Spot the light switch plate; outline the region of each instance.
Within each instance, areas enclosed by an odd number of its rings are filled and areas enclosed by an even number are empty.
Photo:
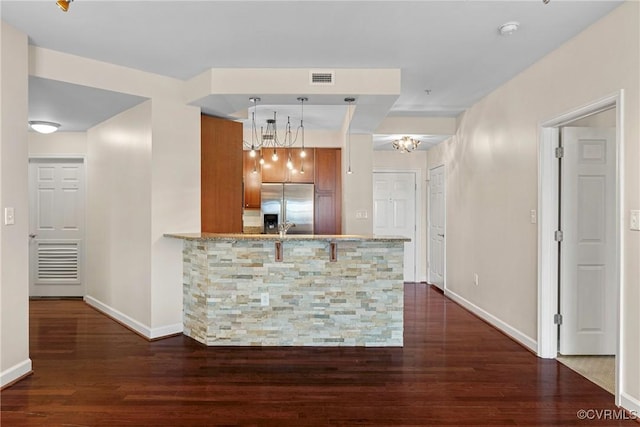
[[[368,214],[367,210],[357,210],[356,213],[356,219],[366,219],[368,218]]]
[[[636,231],[640,231],[640,210],[631,210],[630,213],[630,230]]]
[[[7,225],[14,225],[15,221],[15,217],[14,208],[12,207],[7,207],[5,208],[4,209],[4,224]]]
[[[531,210],[530,213],[530,223],[532,224],[536,224],[537,222],[537,211],[535,210]]]

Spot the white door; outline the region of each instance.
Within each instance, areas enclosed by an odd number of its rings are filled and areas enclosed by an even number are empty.
[[[560,312],[563,318],[560,330],[560,353],[566,355],[576,354],[593,355],[612,355],[616,353],[617,285],[615,261],[615,129],[581,128],[564,127],[561,134],[564,151],[561,165],[561,227],[563,238],[560,247]]]
[[[403,173],[377,172],[374,174],[373,192],[373,214],[374,234],[378,236],[401,236],[411,238],[410,242],[405,243],[404,254],[404,281],[414,282],[416,278],[415,248],[416,230],[416,179],[414,173]]]
[[[444,291],[445,242],[445,201],[444,166],[439,166],[430,170],[429,193],[429,282]]]
[[[55,296],[76,297],[85,296],[82,268],[84,237],[84,165],[82,160],[32,159],[29,165],[30,209],[30,296],[50,297]]]

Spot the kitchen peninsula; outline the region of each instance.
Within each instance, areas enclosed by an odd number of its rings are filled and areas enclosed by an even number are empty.
[[[184,334],[208,346],[403,346],[403,255],[405,238],[344,235],[267,235],[194,233],[190,234],[168,234],[164,236],[183,240],[183,312]]]

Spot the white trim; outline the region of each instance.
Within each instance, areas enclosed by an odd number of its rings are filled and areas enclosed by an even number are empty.
[[[537,344],[536,340],[521,332],[495,316],[467,300],[461,296],[445,288],[444,294],[449,298],[485,321],[497,329],[501,331],[513,339],[533,352],[536,352]]]
[[[622,207],[624,154],[623,150],[624,132],[624,92],[622,89],[612,94],[543,122],[539,126],[540,131],[539,146],[538,194],[539,199],[538,258],[538,356],[544,358],[556,358],[558,334],[557,327],[552,323],[557,307],[558,282],[557,277],[557,245],[552,244],[552,236],[557,226],[558,199],[557,194],[558,174],[553,145],[557,139],[558,128],[573,121],[610,108],[616,107],[616,171],[615,234],[616,258],[615,265],[617,280],[618,327],[615,384],[615,403],[620,406],[622,401],[624,354],[623,329],[625,285],[622,262],[624,258],[624,237],[622,229],[624,211]]]
[[[30,358],[29,358],[5,370],[0,373],[0,387],[4,387],[6,385],[18,380],[31,372],[32,372],[32,362]]]
[[[421,169],[397,169],[377,168],[372,170],[372,181],[375,176],[374,173],[392,173],[396,174],[409,173],[414,173],[414,181],[416,185],[414,197],[415,207],[415,226],[414,265],[414,278],[417,282],[426,281],[428,274],[428,270],[425,270],[425,276],[419,273],[424,265],[423,260],[417,255],[422,245],[422,213],[421,211],[423,203],[422,198],[422,173]]]
[[[430,200],[431,182],[431,171],[440,167],[444,168],[443,169],[443,226],[444,230],[443,245],[443,291],[446,290],[447,267],[446,246],[446,237],[447,233],[446,228],[447,221],[446,208],[446,193],[447,189],[446,182],[446,165],[443,163],[428,169],[428,176],[427,183],[428,181],[427,212],[427,230],[426,234],[427,238],[427,271],[426,269],[428,283],[432,283],[429,273],[431,271],[429,259],[431,246],[430,248],[431,237],[430,234],[431,212]]]
[[[636,420],[640,419],[640,400],[636,399],[628,394],[623,392],[622,392],[620,397],[620,401],[619,405],[634,415]]]
[[[118,310],[111,307],[90,296],[85,296],[84,301],[88,304],[104,314],[138,333],[148,339],[155,339],[177,334],[183,332],[183,325],[182,323],[153,328],[143,324]]]
[[[540,358],[556,358],[558,350],[557,345],[557,326],[554,322],[554,316],[557,312],[558,300],[557,290],[558,276],[558,270],[549,266],[557,266],[558,252],[558,246],[554,238],[554,232],[558,226],[558,192],[559,168],[554,151],[555,145],[558,140],[559,132],[558,128],[542,128],[541,133],[541,140],[539,150],[538,191],[538,335],[539,339],[537,353]],[[550,339],[543,339],[543,337],[550,337]]]
[[[45,160],[50,159],[58,161],[65,160],[80,160],[86,164],[86,154],[35,154],[33,155],[29,155],[28,158],[29,162],[33,160]]]

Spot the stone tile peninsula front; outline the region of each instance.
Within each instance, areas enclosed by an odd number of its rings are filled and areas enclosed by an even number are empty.
[[[403,346],[403,263],[405,238],[344,235],[265,235],[193,233],[189,234],[165,234],[166,237],[183,239],[183,334],[210,346]]]

